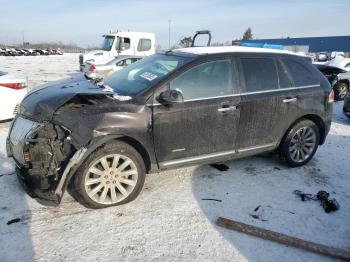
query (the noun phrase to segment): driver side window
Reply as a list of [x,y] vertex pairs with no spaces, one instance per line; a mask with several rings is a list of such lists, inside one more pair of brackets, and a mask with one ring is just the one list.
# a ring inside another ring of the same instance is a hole
[[176,78],[170,82],[170,89],[177,90],[183,93],[184,100],[196,99],[203,98],[207,98],[228,95],[233,93],[232,78],[232,65],[230,59],[224,59],[226,60],[221,60],[206,62],[199,65],[193,67]]

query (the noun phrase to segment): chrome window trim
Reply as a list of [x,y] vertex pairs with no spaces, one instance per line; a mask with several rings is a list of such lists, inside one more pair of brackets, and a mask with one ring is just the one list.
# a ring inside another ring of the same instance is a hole
[[[281,92],[287,90],[294,90],[310,88],[315,87],[320,87],[320,84],[314,84],[316,85],[311,85],[295,87],[284,88],[272,89],[260,91],[246,92],[236,94],[217,96],[202,98],[200,98],[184,100],[184,103],[187,102],[199,101],[212,99],[230,97],[241,96],[246,95],[257,94],[273,92]],[[162,105],[159,103],[154,103],[153,106],[157,106]]]
[[161,162],[159,164],[160,167],[166,167],[175,165],[180,164],[198,161],[198,160],[202,160],[214,158],[223,156],[232,155],[238,155],[241,153],[243,153],[255,150],[267,148],[273,148],[277,145],[274,143],[270,143],[268,144],[267,144],[238,149],[239,150],[232,150],[216,153],[206,154],[198,156],[185,158]]

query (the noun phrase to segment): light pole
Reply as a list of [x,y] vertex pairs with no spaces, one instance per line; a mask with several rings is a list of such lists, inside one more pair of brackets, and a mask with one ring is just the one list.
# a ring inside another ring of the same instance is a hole
[[168,39],[169,51],[171,47],[171,45],[170,47],[171,35],[171,20],[168,20],[169,27],[168,30],[169,36],[168,34]]
[[23,49],[25,47],[24,36],[24,30],[22,30],[22,39]]

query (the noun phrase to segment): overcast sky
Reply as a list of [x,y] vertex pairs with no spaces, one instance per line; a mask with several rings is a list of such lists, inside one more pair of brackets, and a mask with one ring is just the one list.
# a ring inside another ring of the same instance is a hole
[[75,43],[84,47],[99,44],[101,40],[101,35],[111,30],[122,30],[154,32],[158,43],[164,47],[168,46],[168,20],[171,20],[171,41],[173,45],[183,36],[193,35],[194,31],[204,29],[212,30],[213,41],[224,42],[240,38],[247,27],[252,28],[254,38],[266,38],[343,35],[350,35],[350,0],[251,0],[204,0],[200,1],[182,0],[167,1],[163,0],[60,0],[53,1],[44,0],[0,0],[0,43],[10,44],[22,42],[22,30],[25,40],[33,43],[37,42],[60,41],[67,43]]

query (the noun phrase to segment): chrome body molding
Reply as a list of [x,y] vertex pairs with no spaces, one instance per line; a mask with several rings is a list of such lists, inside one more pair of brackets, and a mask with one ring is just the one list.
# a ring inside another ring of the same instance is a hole
[[159,163],[159,166],[162,168],[179,165],[190,163],[193,163],[217,158],[230,156],[234,157],[249,154],[249,153],[253,154],[258,151],[272,150],[276,147],[276,143],[270,143],[268,144],[262,145],[244,148],[236,150],[233,150],[216,153],[207,154],[198,156],[166,161]]
[[178,148],[180,149],[173,149],[172,152],[179,152],[187,150],[184,148]]

